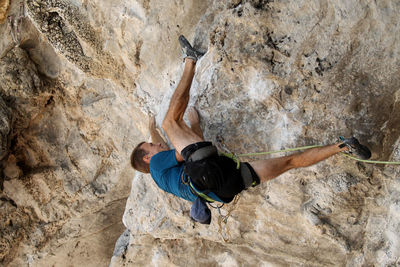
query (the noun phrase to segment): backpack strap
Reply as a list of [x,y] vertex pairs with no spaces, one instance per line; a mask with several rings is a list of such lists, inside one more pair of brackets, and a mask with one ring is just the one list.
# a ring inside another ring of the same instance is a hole
[[206,194],[197,190],[196,189],[190,181],[189,184],[189,185],[193,193],[193,190],[197,196],[202,198],[206,201],[210,203],[212,203],[216,201],[216,200],[213,199]]
[[215,200],[207,195],[208,192],[202,192],[196,189],[192,183],[189,176],[185,175],[185,173],[182,173],[181,180],[182,178],[182,183],[188,186],[190,186],[189,187],[191,191],[195,196],[200,197],[206,201],[210,203],[212,203],[220,200]]
[[212,192],[208,190],[204,191],[201,191],[197,189],[196,188],[191,182],[190,179],[191,178],[183,173],[182,176],[182,183],[188,186],[193,194],[197,197],[200,197],[207,202],[210,203],[218,202],[223,203],[227,203],[226,201],[222,200],[219,196]]

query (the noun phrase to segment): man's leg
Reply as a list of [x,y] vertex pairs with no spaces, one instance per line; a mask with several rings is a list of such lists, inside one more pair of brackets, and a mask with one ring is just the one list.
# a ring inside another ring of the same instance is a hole
[[195,61],[186,57],[184,71],[180,81],[170,101],[170,105],[165,118],[162,124],[162,128],[163,128],[172,144],[178,153],[180,153],[187,146],[193,143],[203,141],[203,138],[199,136],[183,121],[183,117],[189,101],[191,84],[194,76],[195,70]]
[[301,153],[291,155],[283,157],[269,159],[250,162],[250,164],[260,178],[260,182],[264,182],[270,180],[291,169],[310,166],[338,153],[339,152],[346,151],[349,149],[346,147],[340,148],[339,145],[341,144],[335,144],[322,147],[310,149],[305,151]]

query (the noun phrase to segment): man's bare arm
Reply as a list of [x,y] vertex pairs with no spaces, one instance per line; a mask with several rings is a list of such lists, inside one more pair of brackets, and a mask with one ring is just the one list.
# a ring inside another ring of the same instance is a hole
[[151,137],[153,143],[161,143],[163,147],[168,148],[168,146],[164,140],[161,136],[158,130],[157,129],[155,118],[154,116],[151,116],[149,123],[149,129]]
[[[161,143],[164,148],[169,149],[169,147],[164,140],[157,129],[156,125],[155,118],[153,115],[150,119],[149,124],[149,129],[151,136],[151,138],[153,143]],[[176,151],[175,150],[175,155],[176,159],[178,162],[182,162],[183,160],[182,156]]]
[[180,153],[178,153],[175,149],[175,155],[177,162],[183,162],[184,160]]

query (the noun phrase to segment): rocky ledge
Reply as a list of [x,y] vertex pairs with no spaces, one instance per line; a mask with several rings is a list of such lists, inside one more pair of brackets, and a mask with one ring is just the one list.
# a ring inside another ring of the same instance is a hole
[[168,107],[168,101],[178,82],[183,67],[177,37],[183,33],[199,49],[207,52],[197,65],[189,103],[199,109],[204,136],[222,149],[226,148],[238,154],[336,142],[339,135],[356,136],[372,149],[372,159],[400,161],[400,89],[399,68],[400,4],[394,0],[370,1],[235,0],[223,1],[161,1],[37,0],[21,2],[2,0],[0,4],[0,129],[0,264],[7,266],[196,266],[200,265],[245,266],[398,266],[400,257],[400,167],[393,165],[375,165],[354,161],[338,155],[312,167],[291,171],[270,182],[243,192],[236,201],[213,212],[213,220],[210,226],[199,225],[189,220],[190,203],[160,191],[148,175],[134,173],[129,164],[129,155],[136,143],[148,139],[148,114],[155,114],[159,125]]

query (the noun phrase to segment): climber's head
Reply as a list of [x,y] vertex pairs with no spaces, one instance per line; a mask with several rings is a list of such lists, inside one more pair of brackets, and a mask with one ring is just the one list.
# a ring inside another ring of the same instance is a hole
[[131,155],[131,164],[133,168],[141,172],[145,173],[149,173],[150,171],[149,167],[150,165],[150,161],[152,156],[162,151],[166,151],[166,148],[160,143],[155,144],[146,142],[141,142],[136,146]]

